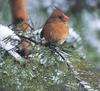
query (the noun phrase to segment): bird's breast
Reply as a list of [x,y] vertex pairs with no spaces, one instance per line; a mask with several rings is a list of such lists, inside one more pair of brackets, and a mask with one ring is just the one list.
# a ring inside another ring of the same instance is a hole
[[52,42],[58,42],[60,41],[63,42],[61,41],[65,42],[64,41],[68,35],[68,28],[65,23],[61,22],[52,22],[54,23],[50,23],[46,25],[45,26],[43,30],[43,37],[47,40],[45,41]]

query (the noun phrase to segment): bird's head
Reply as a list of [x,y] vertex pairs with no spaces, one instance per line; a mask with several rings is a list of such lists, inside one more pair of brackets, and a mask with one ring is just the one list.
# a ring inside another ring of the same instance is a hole
[[64,14],[58,7],[54,6],[53,8],[53,12],[51,16],[51,17],[60,19],[61,21],[66,22],[69,20],[69,17]]

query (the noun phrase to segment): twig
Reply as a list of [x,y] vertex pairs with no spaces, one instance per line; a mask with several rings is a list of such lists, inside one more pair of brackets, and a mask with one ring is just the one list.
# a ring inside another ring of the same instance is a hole
[[[32,26],[34,27],[34,24],[30,16],[30,21]],[[32,30],[33,30],[33,29],[32,28]]]
[[64,60],[66,60],[66,63],[68,67],[72,72],[72,73],[76,79],[79,84],[80,88],[80,91],[99,91],[97,90],[92,89],[90,85],[88,85],[90,84],[85,81],[80,79],[79,73],[74,69],[74,67],[71,62],[67,59],[61,54],[59,52],[54,45],[44,44],[43,44],[40,42],[38,42],[29,38],[24,36],[19,36],[22,38],[28,39],[30,41],[36,43],[34,44],[39,44],[43,46],[47,47],[54,51]]
[[30,38],[20,35],[17,35],[21,38],[23,38],[28,40],[38,45],[38,44],[43,45],[45,45],[40,42],[38,42]]
[[72,71],[72,73],[79,84],[80,88],[80,90],[78,91],[97,91],[99,90],[94,90],[90,85],[90,84],[83,80],[81,80],[79,74],[76,70],[75,68],[74,70],[74,67],[71,62],[67,59],[66,58],[66,63],[71,71]]
[[25,22],[22,22],[27,25],[32,29],[30,30],[35,30],[31,25]]
[[60,50],[57,50],[56,46],[52,45],[48,45],[47,47],[48,47],[55,52],[64,60],[65,60],[65,57],[58,51]]
[[[27,25],[32,29],[30,30],[35,30],[31,25],[25,22],[22,22],[18,24],[22,24],[22,23]],[[7,26],[9,27],[13,25],[14,25],[13,28],[13,29],[18,25],[16,25],[12,23]]]
[[17,35],[21,38],[23,38],[28,40],[38,45],[41,45],[47,47],[55,52],[64,60],[65,60],[64,56],[61,54],[59,52],[54,45],[48,44],[44,44],[40,42],[38,42],[30,38],[20,35]]

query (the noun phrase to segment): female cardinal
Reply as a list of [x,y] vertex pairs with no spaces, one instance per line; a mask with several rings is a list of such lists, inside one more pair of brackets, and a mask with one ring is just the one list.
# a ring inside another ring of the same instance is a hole
[[69,30],[68,29],[68,23],[67,25],[69,18],[69,17],[65,15],[64,14],[59,8],[55,6],[53,10],[53,12],[51,16],[49,17],[44,26],[42,32],[41,30],[41,34],[40,37],[43,38],[44,37],[47,43],[57,45],[62,44],[65,40],[68,35]]
[[27,32],[29,29],[29,27],[27,23],[28,23],[28,17],[25,7],[25,0],[10,0],[10,5],[11,3],[10,7],[11,5],[11,11],[12,15],[13,25],[17,26],[16,27],[16,30],[20,30],[24,32]]

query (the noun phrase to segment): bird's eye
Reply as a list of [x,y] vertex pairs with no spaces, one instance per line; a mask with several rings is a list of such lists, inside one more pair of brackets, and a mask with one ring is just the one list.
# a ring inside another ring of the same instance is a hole
[[58,17],[61,19],[64,17],[60,16]]

